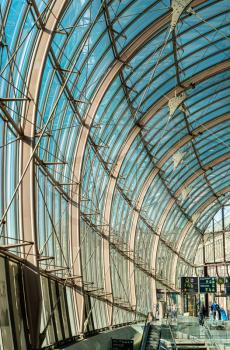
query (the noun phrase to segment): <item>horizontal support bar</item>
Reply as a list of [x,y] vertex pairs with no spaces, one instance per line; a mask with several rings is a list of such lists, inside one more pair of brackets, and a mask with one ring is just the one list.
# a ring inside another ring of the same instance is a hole
[[25,101],[31,101],[31,99],[27,97],[28,98],[0,98],[0,102],[10,102]]
[[42,163],[46,166],[51,165],[65,165],[68,163],[66,162],[44,162]]
[[53,257],[47,257],[49,256],[45,257],[46,256],[38,258],[37,257],[37,261],[43,261],[48,260],[52,260],[55,258]]
[[69,268],[58,268],[54,269],[46,269],[45,271],[48,273],[50,273],[62,271],[69,270]]
[[6,245],[2,245],[1,244],[0,249],[6,250],[14,248],[28,246],[28,245],[32,245],[35,243],[31,242],[24,242],[22,243],[18,243]]

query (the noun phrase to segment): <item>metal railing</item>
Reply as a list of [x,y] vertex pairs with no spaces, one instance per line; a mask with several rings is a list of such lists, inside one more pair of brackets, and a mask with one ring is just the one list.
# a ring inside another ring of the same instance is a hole
[[161,333],[159,345],[157,349],[158,350],[178,350],[178,348],[176,342],[175,337],[173,333],[171,322],[173,321],[169,318],[168,320],[164,319],[162,323]]
[[[208,336],[207,339],[207,344],[210,345],[216,349],[214,350],[223,350],[223,348],[219,346],[219,345],[215,340],[213,337],[207,322],[205,322],[204,326],[206,330],[206,335]],[[225,345],[223,345],[223,346],[225,350]]]
[[160,344],[157,350],[174,350],[178,349],[179,343],[184,340],[192,344],[194,341],[194,348],[196,348],[196,344],[204,343],[207,348],[214,350],[225,350],[230,349],[230,322],[226,322],[210,323],[210,321],[206,319],[203,327],[199,323],[197,317],[189,317],[179,317],[175,320],[167,319],[169,320],[163,320],[162,335]]
[[[146,319],[144,327],[141,342],[141,346],[140,344],[139,350],[145,350],[148,345],[149,339],[150,334],[151,336],[151,341],[155,341],[157,343],[156,345],[154,344],[156,350],[158,349],[160,340],[160,334],[159,325],[157,321],[155,320],[152,312],[149,312]],[[148,317],[151,316],[150,318]]]
[[[213,350],[225,350],[228,348],[224,339],[228,329],[230,330],[230,323],[228,328],[224,323],[223,328],[219,334],[219,329],[215,332],[215,328],[211,328],[213,324],[210,325],[208,320],[205,321],[204,326],[200,326],[196,317],[189,317],[187,318],[179,318],[172,320],[171,318],[162,320],[161,327],[161,334],[159,343],[155,346],[157,350],[178,350],[178,344],[177,339],[187,339],[193,342],[198,344],[202,341],[208,349],[209,347]],[[146,320],[142,337],[141,345],[139,350],[144,350],[148,344],[148,339],[151,326],[158,326]],[[230,339],[227,336],[226,339]],[[228,345],[230,345],[230,341]]]
[[146,320],[144,327],[143,334],[142,333],[142,338],[140,348],[140,350],[145,350],[146,346],[146,344],[148,337],[150,325],[150,323]]
[[171,336],[171,338],[172,350],[178,350],[178,349],[175,338],[173,333],[171,324],[172,320],[170,318],[167,323],[168,324]]

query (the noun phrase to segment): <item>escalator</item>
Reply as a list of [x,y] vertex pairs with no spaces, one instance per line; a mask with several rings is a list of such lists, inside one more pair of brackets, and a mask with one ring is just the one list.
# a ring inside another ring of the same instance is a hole
[[[184,337],[180,337],[180,335],[174,331],[177,329],[176,324],[173,328],[172,325],[168,322],[164,324],[162,324],[160,342],[158,350],[208,350],[207,345],[205,339],[199,339],[195,337],[190,338]],[[183,333],[180,334],[183,335]]]
[[159,342],[160,338],[160,327],[153,324],[150,324],[149,329],[148,336],[146,341],[145,350],[153,350],[158,349]]
[[142,340],[140,348],[140,350],[157,350],[159,347],[160,338],[160,334],[161,326],[158,324],[151,322],[147,322],[149,323],[146,323],[144,328]]

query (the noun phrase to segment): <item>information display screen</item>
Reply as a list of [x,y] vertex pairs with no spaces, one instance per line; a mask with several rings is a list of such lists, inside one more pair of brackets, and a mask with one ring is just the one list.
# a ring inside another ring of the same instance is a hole
[[216,277],[200,277],[199,280],[200,289],[200,293],[216,293]]
[[198,277],[181,277],[181,292],[185,294],[193,294],[198,293]]
[[133,350],[133,340],[121,339],[112,339],[112,350]]
[[225,293],[228,295],[230,295],[230,277],[226,277],[225,280]]

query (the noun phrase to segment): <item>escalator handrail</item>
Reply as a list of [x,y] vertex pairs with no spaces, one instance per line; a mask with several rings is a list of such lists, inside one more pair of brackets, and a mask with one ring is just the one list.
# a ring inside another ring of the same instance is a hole
[[214,339],[212,335],[208,325],[206,321],[205,324],[206,325],[204,325],[207,331],[209,338],[212,342],[216,349],[217,350],[221,350],[221,349]]
[[173,345],[173,349],[175,350],[179,350],[178,349],[175,338],[174,339],[173,331],[172,330],[170,321],[168,320],[169,329],[171,334],[172,341]]
[[148,336],[150,326],[150,322],[149,322],[146,320],[143,332],[142,337],[140,348],[140,350],[145,350],[146,346],[146,344]]

